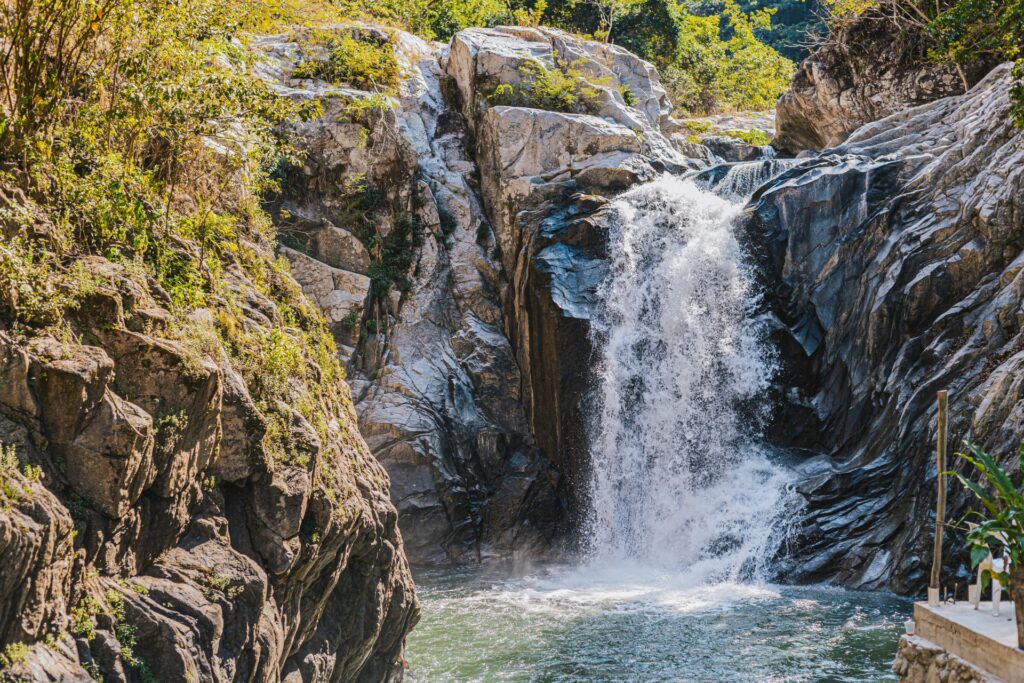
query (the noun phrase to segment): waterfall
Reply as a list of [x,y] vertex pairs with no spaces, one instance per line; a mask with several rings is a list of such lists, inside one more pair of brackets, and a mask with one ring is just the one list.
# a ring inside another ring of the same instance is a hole
[[773,353],[765,341],[764,325],[751,316],[756,299],[732,225],[744,202],[727,195],[724,199],[698,186],[694,180],[665,176],[621,195],[613,204],[615,215],[609,236],[610,274],[600,294],[600,308],[591,333],[602,355],[591,427],[592,469],[587,537],[591,559],[602,564],[626,559],[659,569],[686,570],[701,580],[736,580],[757,572],[776,535],[776,521],[785,496],[787,473],[767,459],[766,448],[758,439],[758,424],[765,415],[755,400],[765,394],[776,367]]
[[700,172],[695,177],[698,184],[705,189],[713,190],[718,196],[743,203],[757,188],[782,172],[799,164],[800,160],[769,158],[757,161],[722,164]]

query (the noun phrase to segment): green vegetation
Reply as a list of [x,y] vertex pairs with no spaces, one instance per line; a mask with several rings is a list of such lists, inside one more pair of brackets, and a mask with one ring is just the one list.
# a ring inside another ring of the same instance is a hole
[[748,14],[743,13],[735,2],[727,0],[721,17],[686,15],[681,18],[676,50],[670,60],[655,60],[663,72],[663,81],[676,106],[692,113],[705,113],[726,110],[763,110],[773,108],[778,97],[787,89],[794,70],[793,63],[757,39],[755,32],[771,26],[771,11],[761,10]]
[[99,603],[93,598],[87,595],[82,600],[70,613],[71,625],[71,631],[74,635],[90,641],[95,637],[95,625],[94,615],[98,613],[99,609]]
[[[1022,613],[1021,605],[1024,600],[1024,495],[1007,472],[1002,469],[993,457],[974,444],[968,444],[968,453],[959,453],[958,456],[968,462],[978,474],[982,475],[987,486],[982,485],[959,473],[953,473],[982,505],[984,511],[973,513],[978,523],[968,525],[966,536],[969,547],[972,569],[978,568],[990,555],[994,558],[1003,557],[1009,561],[1008,570],[994,572],[992,568],[983,568],[981,572],[982,586],[986,587],[994,578],[1010,590],[1019,617]],[[1024,646],[1024,622],[1018,618],[1017,628],[1018,646]],[[1018,452],[1018,476],[1024,473],[1024,442]]]
[[[790,60],[798,61],[807,56],[825,34],[826,27],[821,18],[827,13],[820,0],[737,0],[739,9],[748,14],[763,10],[772,11],[772,25],[757,30],[756,35],[763,42]],[[724,6],[723,0],[698,0],[690,6],[694,13],[704,17],[721,13]],[[855,2],[858,0],[842,0],[846,2]]]
[[28,646],[24,643],[11,643],[5,647],[0,656],[0,670],[7,668],[26,661],[28,657]]
[[[1012,115],[1019,126],[1024,126],[1024,0],[940,0],[930,3],[913,0],[825,0],[835,30],[862,19],[894,22],[902,31],[919,36],[928,47],[928,59],[935,63],[965,64],[979,60],[1000,61],[1015,61],[1014,74],[1015,83],[1011,93],[1013,104]],[[833,30],[831,39],[841,39],[842,31]]]
[[6,473],[17,472],[20,462],[14,445],[5,445],[0,442],[0,473]]
[[[315,116],[322,110],[318,102],[299,103],[279,96],[249,72],[248,32],[279,30],[309,20],[338,21],[342,16],[320,0],[193,1],[185,4],[143,0],[108,0],[86,3],[71,0],[6,3],[0,10],[0,27],[13,43],[0,56],[0,70],[6,87],[0,97],[0,220],[9,236],[0,247],[0,314],[20,336],[48,333],[73,342],[80,333],[73,318],[77,304],[100,284],[80,259],[97,254],[117,263],[137,282],[152,278],[169,296],[172,322],[163,334],[182,343],[187,364],[201,374],[204,357],[229,357],[242,373],[268,423],[266,446],[283,461],[294,455],[288,428],[275,403],[285,398],[319,429],[326,430],[321,402],[341,402],[339,381],[344,375],[323,318],[287,276],[287,264],[269,259],[277,238],[261,203],[278,185],[274,170],[300,161],[281,125]],[[398,82],[393,53],[355,38],[327,44],[329,76],[356,79],[354,72],[385,87]],[[277,306],[273,330],[258,329],[244,322],[246,292],[238,287],[239,276]],[[189,315],[197,308],[208,308],[213,324],[198,322]],[[340,55],[362,59],[353,66],[339,65]],[[174,424],[160,422],[159,429],[173,431]]]
[[753,146],[764,146],[770,144],[772,139],[770,135],[758,129],[751,129],[746,131],[726,131],[722,134],[726,136],[733,137]]
[[135,671],[140,681],[144,683],[155,683],[156,679],[148,665],[135,651],[137,644],[137,629],[126,621],[124,598],[117,590],[111,588],[106,591],[105,598],[109,612],[114,622],[114,635],[120,647],[120,658],[125,665]]
[[[724,110],[769,109],[787,86],[793,71],[792,62],[762,40],[771,39],[776,47],[783,46],[794,59],[803,56],[805,49],[795,44],[808,41],[805,34],[815,24],[816,0],[735,0],[703,0],[695,3],[676,0],[414,0],[342,0],[343,12],[400,27],[430,38],[445,40],[463,27],[508,24],[533,25],[542,24],[622,45],[657,65],[676,105],[696,115]],[[498,102],[534,102],[546,109],[577,111],[586,108],[586,83],[574,84],[567,67],[535,72],[536,92],[520,92],[503,87],[491,96]],[[771,21],[779,9],[795,29],[784,34]],[[635,93],[621,92],[626,103],[632,106]]]
[[371,281],[371,293],[375,301],[384,301],[393,286],[402,292],[410,290],[411,282],[407,275],[415,260],[416,255],[424,240],[423,228],[418,218],[409,214],[399,214],[390,232],[385,235],[376,232],[365,241],[373,259],[368,274]]
[[[1024,567],[1024,495],[1013,482],[1010,476],[998,465],[993,457],[974,444],[968,444],[968,453],[958,453],[959,457],[971,464],[976,471],[983,476],[992,492],[958,472],[954,474],[982,505],[985,511],[974,513],[979,522],[967,531],[967,539],[970,545],[972,567],[977,567],[990,553],[995,557],[1006,555],[1013,567]],[[1011,576],[1005,572],[995,575],[1003,586],[1009,585]],[[987,568],[981,575],[985,585],[994,577]],[[1024,444],[1023,443],[1019,453],[1024,459]],[[1024,460],[1022,459],[1021,472],[1024,472]]]
[[400,74],[397,60],[390,42],[380,41],[371,35],[354,30],[351,34],[339,36],[322,31],[313,32],[307,51],[324,51],[324,56],[306,60],[295,69],[293,76],[297,78],[315,78],[339,84],[344,83],[360,89],[374,91],[392,91],[398,87]]
[[431,39],[445,40],[461,29],[473,26],[486,26],[514,22],[511,9],[518,8],[502,0],[461,0],[447,1],[427,0],[335,0],[342,13],[348,16],[359,16],[405,29]]
[[549,69],[539,62],[531,61],[524,64],[520,69],[524,79],[519,85],[500,84],[488,99],[493,104],[531,107],[538,109],[571,113],[589,113],[593,109],[598,93],[594,83],[590,82],[579,68],[581,59],[570,63],[559,63],[553,68]]

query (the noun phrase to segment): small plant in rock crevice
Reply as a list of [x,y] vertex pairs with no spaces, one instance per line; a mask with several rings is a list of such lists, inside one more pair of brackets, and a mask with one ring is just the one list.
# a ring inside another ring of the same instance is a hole
[[499,84],[488,98],[492,105],[518,106],[569,113],[592,113],[597,104],[599,93],[597,86],[607,84],[608,78],[595,82],[589,80],[580,68],[583,60],[576,60],[568,63],[557,60],[554,68],[549,68],[536,61],[528,61],[519,68],[524,80],[516,84]]
[[11,643],[4,648],[0,655],[0,670],[2,670],[27,661],[29,652],[28,647],[25,643]]
[[383,301],[388,295],[393,287],[403,292],[408,291],[412,284],[407,274],[414,263],[418,250],[423,244],[424,238],[422,225],[418,217],[408,214],[400,214],[395,220],[390,232],[385,235],[374,235],[367,245],[372,257],[368,275],[371,281],[371,294],[374,300]]
[[771,144],[773,138],[763,131],[756,129],[752,129],[744,131],[725,131],[722,135],[735,138],[753,146],[765,146]]

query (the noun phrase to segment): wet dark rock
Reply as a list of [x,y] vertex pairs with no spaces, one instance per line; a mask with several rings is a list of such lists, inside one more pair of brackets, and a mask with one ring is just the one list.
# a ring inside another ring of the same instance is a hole
[[[1024,297],[1024,136],[1009,117],[1010,66],[998,68],[968,93],[902,112],[861,128],[843,145],[782,174],[754,198],[746,228],[770,292],[772,310],[788,331],[785,358],[793,398],[779,415],[796,406],[819,435],[827,461],[818,460],[799,488],[807,500],[806,516],[786,576],[799,580],[836,580],[849,586],[915,591],[924,584],[929,562],[936,472],[933,455],[937,389],[950,390],[950,444],[954,449],[968,439],[1011,461],[1024,428],[1024,403],[1018,378],[1024,363]],[[959,487],[952,487],[949,516],[956,519],[969,502]],[[952,534],[948,546],[951,566],[957,562],[962,539]]]
[[752,161],[775,157],[775,150],[770,146],[761,146],[753,145],[735,137],[727,136],[707,136],[701,138],[701,143],[713,154],[722,160],[728,162],[739,162]]

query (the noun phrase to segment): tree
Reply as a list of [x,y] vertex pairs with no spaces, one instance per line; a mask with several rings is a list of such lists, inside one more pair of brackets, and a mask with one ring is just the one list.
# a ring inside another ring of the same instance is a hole
[[617,20],[644,4],[644,0],[583,0],[583,4],[589,5],[597,9],[599,20],[599,28],[593,35],[607,43],[615,26]]

